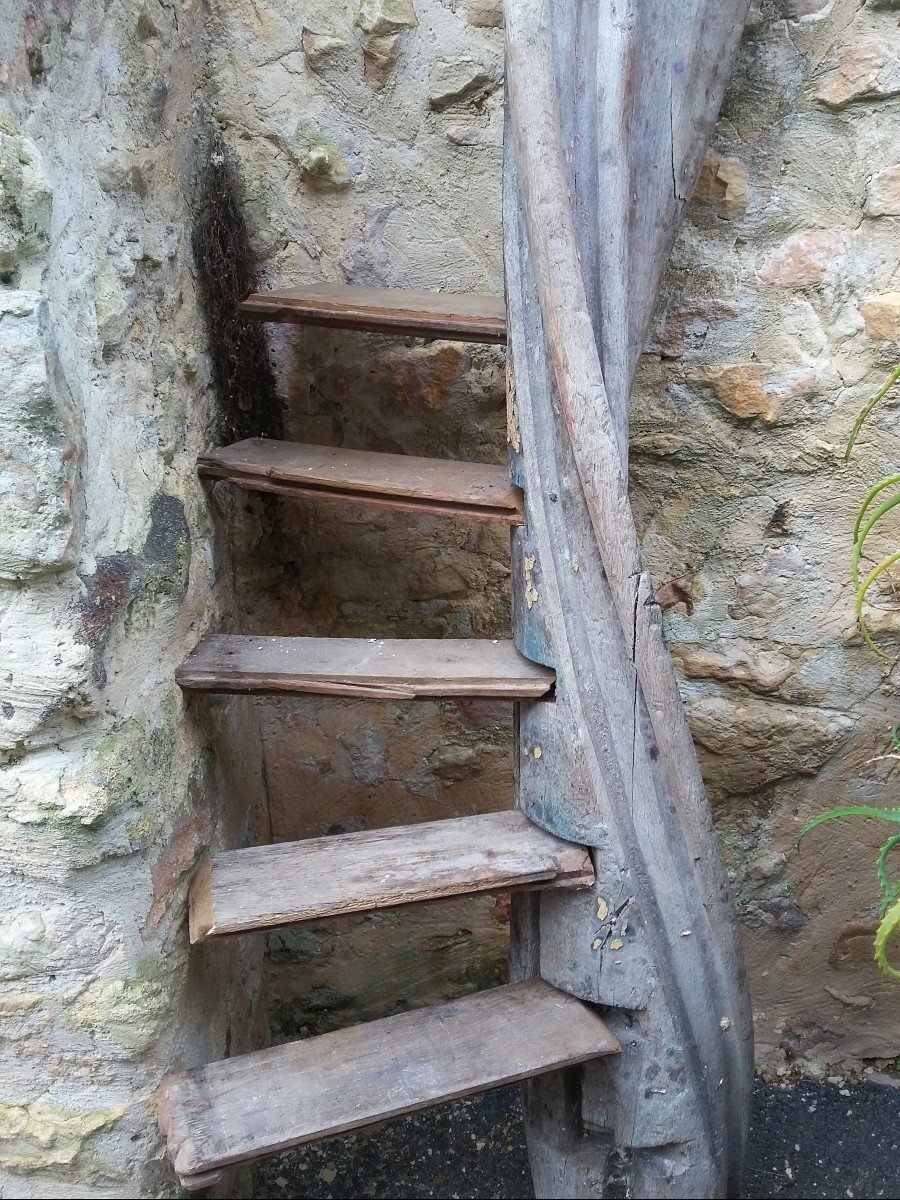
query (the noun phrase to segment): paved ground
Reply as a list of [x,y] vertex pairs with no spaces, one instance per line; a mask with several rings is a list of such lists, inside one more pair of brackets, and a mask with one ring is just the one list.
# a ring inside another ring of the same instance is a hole
[[[324,1142],[273,1158],[258,1168],[256,1200],[294,1200],[444,1198],[514,1200],[533,1196],[525,1152],[517,1089],[511,1088],[450,1104],[361,1133]],[[757,1084],[748,1171],[743,1194],[746,1198],[882,1197],[900,1200],[900,1090],[884,1086],[844,1087],[806,1083],[788,1089]]]

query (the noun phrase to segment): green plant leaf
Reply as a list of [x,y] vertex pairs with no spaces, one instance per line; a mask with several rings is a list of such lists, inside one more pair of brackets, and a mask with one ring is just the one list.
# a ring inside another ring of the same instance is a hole
[[875,498],[886,488],[900,483],[900,473],[886,476],[871,488],[862,505],[856,519],[853,532],[853,542],[856,543],[859,539],[859,531],[867,510]]
[[861,430],[867,418],[893,385],[900,377],[900,364],[897,364],[886,381],[865,406],[857,418],[850,435],[845,453],[845,459],[849,459],[854,445]]
[[805,836],[815,828],[827,822],[849,816],[860,816],[900,823],[900,809],[887,809],[874,806],[852,805],[833,809],[821,814],[806,824],[799,834],[797,840],[798,847]]
[[878,877],[884,893],[884,908],[900,899],[897,888],[890,881],[887,874],[887,860],[892,850],[900,844],[900,833],[896,833],[889,838],[887,842],[880,850],[876,866]]
[[862,582],[857,589],[855,607],[855,612],[860,632],[867,646],[881,658],[891,661],[896,657],[877,646],[870,635],[863,616],[862,611],[867,592],[881,574],[900,559],[900,550],[888,556],[877,565]]
[[854,546],[851,562],[851,575],[855,588],[860,589],[858,567],[863,551],[865,539],[879,520],[900,503],[900,492],[882,503],[867,521],[865,525],[858,533]]
[[900,980],[900,972],[892,966],[887,957],[887,946],[892,936],[900,927],[900,900],[896,900],[888,910],[883,917],[876,932],[874,944],[875,960],[880,969],[891,978]]

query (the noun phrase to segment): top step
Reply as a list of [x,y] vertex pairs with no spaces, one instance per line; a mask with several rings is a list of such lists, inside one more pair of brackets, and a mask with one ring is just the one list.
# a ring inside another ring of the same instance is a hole
[[409,336],[498,344],[506,343],[506,318],[504,297],[424,291],[403,291],[395,289],[324,284],[252,294],[238,308],[246,316],[263,320],[332,327]]

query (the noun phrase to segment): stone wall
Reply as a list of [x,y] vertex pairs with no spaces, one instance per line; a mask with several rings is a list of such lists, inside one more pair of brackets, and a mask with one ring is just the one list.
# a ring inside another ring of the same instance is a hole
[[[900,356],[898,169],[900,39],[896,4],[791,0],[754,16],[672,268],[634,398],[633,491],[649,563],[669,602],[668,631],[744,923],[756,1022],[758,1063],[772,1071],[841,1071],[895,1058],[900,1050],[896,988],[871,962],[878,893],[873,864],[886,827],[857,820],[824,828],[795,849],[803,822],[832,806],[850,803],[897,804],[890,761],[875,761],[890,749],[890,729],[899,712],[891,667],[863,646],[855,627],[849,569],[854,517],[870,485],[898,468],[895,398],[867,428],[849,464],[842,457],[854,418]],[[892,585],[883,584],[871,622],[896,652],[897,611]]]
[[[506,808],[512,795],[512,713],[501,704],[184,700],[171,682],[175,666],[206,627],[323,635],[500,636],[508,632],[508,540],[494,528],[200,488],[193,458],[232,433],[272,433],[329,444],[501,462],[506,449],[502,352],[492,348],[286,328],[266,331],[277,401],[260,344],[229,323],[233,296],[252,268],[273,285],[321,280],[498,292],[501,287],[502,34],[499,0],[175,0],[4,0],[0,25],[0,496],[0,639],[4,648],[0,721],[0,851],[4,905],[0,920],[0,1189],[22,1196],[174,1194],[152,1122],[152,1091],[164,1071],[233,1053],[258,1042],[257,996],[276,1038],[318,1031],[487,986],[502,978],[507,929],[503,899],[472,899],[275,933],[262,975],[258,938],[188,953],[183,913],[187,879],[206,846],[290,838]],[[887,401],[846,465],[841,451],[856,413],[899,355],[900,45],[896,0],[765,0],[752,17],[715,141],[672,264],[633,399],[632,492],[746,927],[761,1067],[779,1073],[880,1069],[899,1054],[895,990],[871,963],[878,830],[860,822],[823,830],[795,851],[801,823],[833,803],[895,803],[886,751],[897,711],[890,667],[860,645],[847,575],[854,513],[868,486],[898,463],[894,405]],[[900,631],[900,609],[886,584],[871,622],[889,646]]]
[[201,88],[205,73],[199,4],[88,0],[23,3],[0,4],[0,655],[0,1029],[0,1193],[16,1197],[173,1195],[175,1178],[161,1156],[152,1096],[162,1074],[180,1063],[195,1064],[257,1042],[255,1011],[261,941],[249,939],[188,957],[184,898],[191,869],[207,844],[263,836],[264,804],[255,713],[228,703],[191,709],[173,683],[173,670],[207,624],[232,621],[227,565],[214,548],[212,518],[193,464],[220,425],[190,250],[191,202],[208,165]]

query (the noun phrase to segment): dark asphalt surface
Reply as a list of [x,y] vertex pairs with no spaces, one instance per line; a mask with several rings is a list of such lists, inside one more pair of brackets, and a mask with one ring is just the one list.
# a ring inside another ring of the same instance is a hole
[[[318,1143],[269,1159],[257,1168],[256,1200],[331,1200],[336,1198],[502,1200],[532,1197],[517,1088],[507,1088],[399,1119],[367,1131]],[[843,1086],[805,1082],[785,1089],[756,1082],[749,1160],[743,1192],[744,1198],[900,1198],[900,1089],[885,1085]]]

